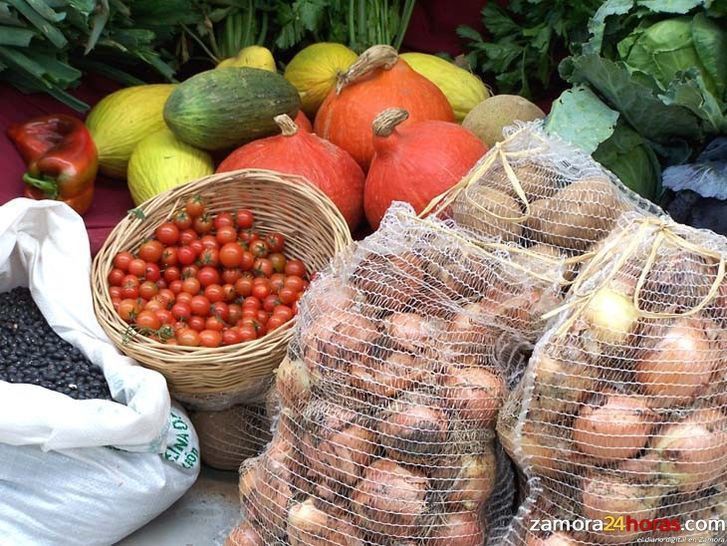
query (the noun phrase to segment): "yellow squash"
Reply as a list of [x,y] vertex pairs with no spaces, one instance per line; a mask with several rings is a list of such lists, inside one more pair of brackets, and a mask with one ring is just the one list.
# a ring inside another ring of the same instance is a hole
[[218,64],[216,68],[235,67],[249,67],[267,70],[272,72],[276,72],[276,66],[274,58],[269,49],[261,46],[253,45],[241,49],[236,56],[225,59]]
[[138,205],[156,195],[177,186],[213,173],[214,169],[212,158],[208,153],[193,147],[177,139],[171,131],[165,128],[144,138],[135,148],[128,165],[128,185],[134,203]]
[[468,71],[442,58],[428,54],[411,52],[401,54],[400,58],[406,61],[410,67],[436,85],[444,93],[453,109],[457,120],[461,122],[468,113],[478,104],[490,96],[488,89],[481,80]]
[[284,76],[299,91],[303,111],[312,118],[329,92],[335,87],[338,75],[346,70],[357,59],[357,55],[350,49],[342,44],[332,43],[315,43],[303,49],[295,55],[285,69]]
[[164,104],[175,86],[171,84],[157,84],[131,87],[119,90],[105,97],[92,109],[87,118],[86,124],[91,133],[99,155],[99,172],[109,177],[122,179],[126,177],[127,164],[136,145],[145,137],[166,127],[163,117]]

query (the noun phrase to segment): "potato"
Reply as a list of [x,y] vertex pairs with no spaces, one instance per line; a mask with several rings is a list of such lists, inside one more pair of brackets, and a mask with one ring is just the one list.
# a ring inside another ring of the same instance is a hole
[[460,225],[473,231],[481,237],[494,238],[500,238],[504,241],[518,241],[522,232],[522,227],[520,223],[522,219],[522,211],[520,203],[512,196],[483,184],[478,183],[468,188],[457,197],[458,201],[452,209],[452,217]]
[[524,222],[527,237],[537,242],[549,244],[567,250],[583,252],[593,243],[605,237],[613,227],[617,218],[630,207],[619,198],[619,191],[613,183],[604,178],[590,178],[577,181],[562,189],[550,198],[537,200],[530,205],[530,217]]

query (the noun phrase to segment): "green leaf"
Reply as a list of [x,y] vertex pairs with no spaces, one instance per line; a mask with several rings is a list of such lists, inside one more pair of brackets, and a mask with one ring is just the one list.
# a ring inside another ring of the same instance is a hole
[[634,0],[606,0],[598,9],[591,19],[588,24],[588,28],[591,38],[583,47],[583,54],[600,53],[602,48],[604,35],[606,28],[606,19],[611,16],[616,15],[622,15],[627,13],[634,7]]
[[665,105],[655,94],[655,90],[635,81],[623,64],[614,62],[594,54],[590,54],[570,59],[561,65],[563,76],[572,83],[587,83],[603,97],[608,105],[620,112],[627,122],[637,131],[650,140],[665,142],[673,138],[701,139],[703,132],[699,119],[690,110],[679,105]]
[[619,113],[606,106],[590,89],[584,86],[577,86],[564,92],[553,104],[550,112],[545,122],[544,129],[551,134],[556,134],[565,140],[579,147],[589,154],[593,153],[600,144],[612,135],[619,116]]
[[0,24],[6,25],[19,26],[25,26],[15,15],[10,12],[10,8],[8,4],[4,1],[0,1]]
[[694,47],[704,68],[712,79],[719,95],[724,97],[727,90],[727,31],[716,22],[706,17],[702,12],[694,16],[691,27]]
[[495,36],[505,36],[509,34],[520,32],[520,27],[508,16],[506,11],[494,2],[488,2],[482,12],[483,18],[483,23],[486,29]]
[[727,115],[723,113],[720,104],[707,88],[700,72],[694,68],[680,74],[678,78],[672,81],[666,92],[659,96],[666,105],[679,105],[687,108],[706,122],[706,131],[712,133],[719,133],[727,130]]
[[637,5],[647,8],[654,12],[660,13],[685,14],[697,7],[704,6],[705,4],[705,0],[637,0]]
[[25,47],[29,46],[31,39],[35,36],[35,32],[28,29],[4,26],[0,25],[0,45],[4,45],[20,47]]
[[63,0],[70,6],[83,15],[88,16],[92,13],[96,6],[96,0]]
[[26,3],[31,7],[40,15],[45,19],[51,22],[57,23],[61,21],[65,18],[65,12],[58,13],[53,10],[47,3],[42,0],[25,0]]
[[23,0],[8,0],[9,3],[35,27],[58,49],[63,48],[68,42],[63,33],[42,17]]
[[483,40],[481,34],[469,26],[462,25],[458,26],[456,31],[458,36],[462,38],[477,42],[482,42]]

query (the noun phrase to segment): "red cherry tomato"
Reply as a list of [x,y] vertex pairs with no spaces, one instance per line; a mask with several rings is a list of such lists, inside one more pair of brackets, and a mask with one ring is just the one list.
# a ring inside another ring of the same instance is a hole
[[139,285],[139,293],[140,297],[148,300],[153,298],[158,293],[159,289],[157,285],[153,282],[149,281],[145,281]]
[[182,291],[187,293],[193,296],[198,295],[201,289],[201,284],[198,278],[194,277],[187,277],[182,283]]
[[224,295],[222,287],[218,284],[211,284],[206,286],[204,290],[204,296],[208,299],[210,303],[221,302],[224,300]]
[[211,232],[213,227],[213,222],[209,214],[204,213],[200,216],[194,218],[193,223],[193,227],[199,235],[203,235],[207,234]]
[[185,321],[189,319],[191,315],[191,308],[189,304],[185,303],[176,302],[172,307],[171,312],[175,319]]
[[295,292],[301,292],[304,288],[304,282],[302,278],[296,275],[291,275],[286,277],[284,285],[286,289],[287,288]]
[[175,295],[180,293],[182,290],[183,282],[180,280],[175,280],[169,284],[169,288]]
[[245,298],[251,295],[252,291],[253,281],[249,278],[244,277],[239,279],[235,282],[235,289],[237,293],[241,296]]
[[293,260],[288,260],[285,266],[285,271],[284,271],[286,275],[294,275],[298,276],[302,278],[306,276],[306,269],[304,264],[301,260],[297,259],[291,259]]
[[142,311],[143,307],[138,299],[134,298],[128,298],[120,300],[118,311],[120,318],[126,322],[132,322],[138,314]]
[[228,306],[228,318],[225,320],[231,324],[236,324],[242,317],[242,308],[239,304],[231,303]]
[[253,270],[257,276],[261,276],[270,277],[274,271],[272,263],[270,259],[266,258],[257,258],[253,265]]
[[223,291],[224,301],[229,303],[234,301],[237,297],[237,293],[233,284],[224,284],[222,287]]
[[219,251],[215,248],[205,248],[199,256],[199,261],[201,265],[205,266],[209,266],[216,267],[219,263]]
[[278,328],[282,326],[286,321],[282,316],[276,315],[272,315],[269,319],[266,324],[266,326],[268,331],[273,331]]
[[149,310],[145,309],[138,314],[135,320],[135,324],[141,329],[154,331],[159,329],[161,326],[161,322],[154,311]]
[[236,229],[232,226],[222,226],[217,230],[216,237],[218,243],[221,246],[227,243],[235,242],[237,239],[237,233]]
[[[195,230],[191,228],[186,228],[188,229],[183,229],[180,233],[179,244],[184,246],[188,246],[198,240],[198,235]],[[191,219],[190,224],[191,226]]]
[[194,264],[183,267],[181,271],[181,275],[182,279],[184,279],[197,276],[200,269],[197,265]]
[[246,342],[251,341],[257,339],[257,330],[252,326],[248,325],[240,326],[239,330],[240,338],[241,342]]
[[198,332],[205,329],[206,319],[200,316],[192,315],[187,321],[188,326],[194,330]]
[[222,265],[227,268],[236,268],[240,266],[242,262],[244,252],[245,252],[239,244],[235,242],[226,242],[221,248],[219,252],[219,260]]
[[273,310],[273,316],[278,316],[282,317],[285,322],[293,318],[294,315],[292,310],[289,306],[283,305],[277,305]]
[[205,321],[205,329],[219,331],[221,332],[225,327],[224,321],[218,317],[214,316],[209,316]]
[[234,228],[235,220],[233,214],[229,212],[220,212],[215,216],[214,221],[214,227],[218,230],[223,227],[233,226]]
[[239,329],[235,328],[229,328],[222,331],[222,345],[233,345],[241,342],[242,338],[240,334]]
[[285,279],[285,275],[281,273],[275,273],[270,277],[270,281],[273,291],[276,293],[282,288],[284,287]]
[[115,256],[113,261],[114,267],[120,269],[125,272],[128,272],[129,263],[135,258],[130,252],[126,251],[122,251]]
[[274,270],[278,273],[282,273],[284,272],[287,261],[286,257],[281,253],[273,253],[268,256],[272,264]]
[[160,289],[167,288],[167,282],[163,279],[160,278],[160,279],[155,282]]
[[221,276],[222,281],[226,284],[230,284],[234,285],[238,279],[242,278],[242,271],[238,268],[233,268],[231,269],[224,269]]
[[266,284],[257,284],[252,287],[252,295],[262,301],[266,298],[271,294],[271,287]]
[[143,277],[145,273],[146,269],[146,262],[141,259],[137,258],[132,260],[129,264],[128,269],[128,273],[134,275],[138,277]]
[[209,266],[205,266],[200,269],[197,278],[202,286],[208,286],[214,284],[219,284],[220,278],[219,271],[215,267]]
[[197,257],[204,249],[204,244],[201,240],[197,239],[193,241],[188,245],[194,252]]
[[164,280],[168,283],[170,283],[181,278],[181,273],[178,267],[174,266],[170,266],[165,269],[163,275]]
[[119,268],[113,268],[109,273],[107,279],[109,284],[113,287],[121,286],[123,280],[126,274],[125,271]]
[[178,249],[177,254],[178,260],[180,264],[184,266],[193,264],[197,258],[197,253],[189,246],[183,246]]
[[204,249],[209,248],[219,249],[219,243],[214,235],[205,235],[200,239],[199,239]]
[[156,311],[157,316],[163,325],[169,325],[174,322],[174,318],[170,310],[165,309],[161,309]]
[[158,265],[155,263],[148,262],[150,263],[146,263],[144,275],[145,279],[151,281],[156,282],[161,279],[161,272]]
[[168,289],[160,289],[158,293],[155,297],[161,301],[166,305],[164,306],[170,306],[174,302],[176,298],[176,294],[172,290]]
[[249,229],[253,226],[254,220],[254,215],[251,210],[245,209],[241,209],[236,212],[235,218],[238,229]]
[[240,267],[242,271],[248,271],[252,269],[255,262],[255,258],[253,254],[248,251],[243,251],[242,260],[241,258]]
[[188,199],[185,205],[185,211],[191,218],[195,218],[202,215],[204,213],[206,206],[206,202],[201,196],[197,195]]
[[197,295],[192,298],[190,305],[193,314],[199,316],[206,317],[209,313],[211,305],[209,300],[205,296]]
[[193,296],[193,295],[183,291],[176,295],[176,300],[174,300],[178,303],[185,303],[189,305]]
[[268,244],[263,240],[256,240],[251,243],[249,247],[250,251],[255,257],[260,258],[264,258],[268,255],[270,250]]
[[176,224],[172,222],[163,222],[155,231],[155,235],[157,240],[164,245],[173,245],[177,243],[180,235],[180,231]]
[[222,336],[221,332],[213,330],[207,329],[200,332],[199,337],[201,346],[212,348],[215,347],[219,347],[222,342]]
[[111,286],[109,289],[109,293],[111,298],[114,299],[121,299],[121,287],[117,285],[118,286]]
[[174,246],[170,246],[165,248],[162,254],[161,263],[165,266],[176,266],[178,263],[178,248]]
[[263,303],[263,309],[268,312],[273,312],[276,306],[280,305],[280,301],[276,294],[270,294],[264,298]]
[[200,338],[198,332],[191,328],[182,328],[176,332],[176,337],[177,343],[181,346],[199,346],[200,342]]
[[262,305],[261,300],[253,296],[249,296],[244,299],[242,305],[243,311],[246,309],[251,309],[257,312],[257,311],[261,309]]
[[270,252],[279,253],[283,251],[285,243],[285,238],[283,234],[277,232],[273,232],[266,235],[265,240],[270,248]]
[[160,260],[164,247],[162,243],[158,240],[150,240],[143,243],[140,247],[138,252],[139,258],[145,261],[145,262],[156,263]]
[[121,289],[121,294],[122,298],[127,299],[136,299],[139,295],[139,289],[140,283],[138,277],[130,274],[125,276],[122,280]]
[[192,219],[188,213],[184,210],[179,210],[175,215],[173,220],[175,224],[179,229],[181,231],[186,230],[190,228],[192,224]]
[[296,301],[298,297],[298,292],[286,287],[285,287],[279,291],[278,296],[282,304],[289,305]]
[[222,301],[212,303],[210,310],[210,315],[215,316],[226,322],[228,321],[229,315],[229,309],[228,304]]

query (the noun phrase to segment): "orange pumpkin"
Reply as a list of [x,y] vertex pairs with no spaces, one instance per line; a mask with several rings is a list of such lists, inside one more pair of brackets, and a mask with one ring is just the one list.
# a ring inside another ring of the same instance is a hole
[[314,132],[346,150],[366,170],[374,154],[371,131],[372,122],[379,113],[390,107],[400,107],[409,112],[409,123],[426,120],[454,121],[454,113],[446,97],[438,87],[416,72],[404,61],[399,58],[395,49],[389,46],[377,45],[366,50],[348,70],[339,77],[336,88],[330,92],[319,109],[314,122]]
[[364,210],[370,225],[376,229],[386,211],[393,201],[409,202],[419,214],[432,199],[456,184],[487,151],[487,147],[470,131],[455,123],[427,120],[406,124],[407,113],[404,109],[392,108],[386,110],[376,117],[373,124],[373,144],[375,153],[367,175],[364,192]]
[[313,128],[311,123],[303,111],[304,110],[299,110],[299,111],[294,120],[295,124],[302,130],[309,133],[313,132]]

